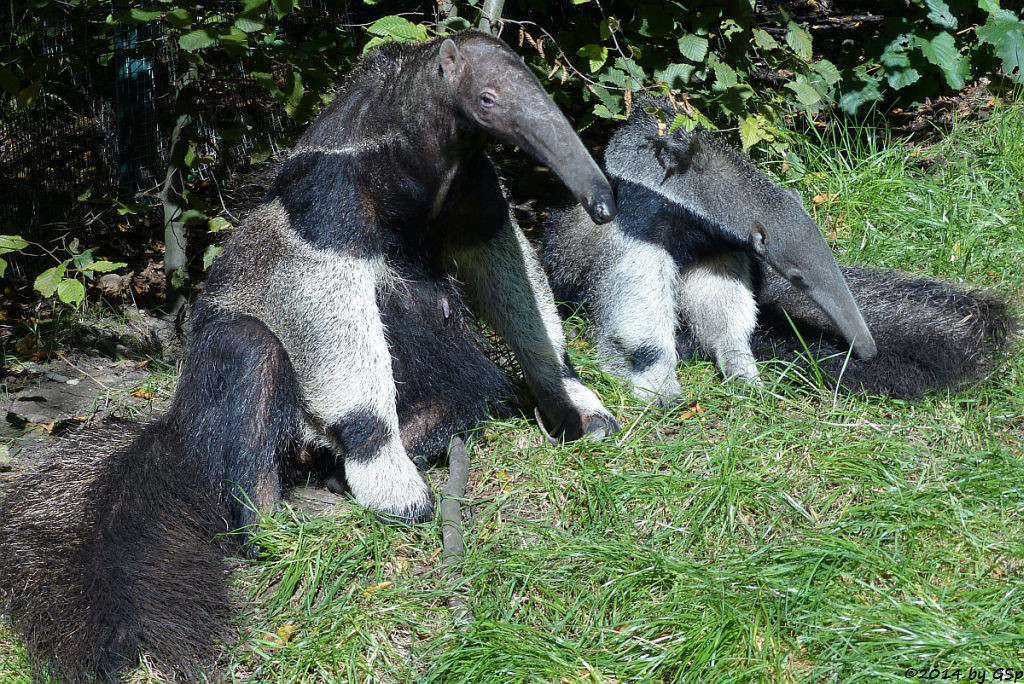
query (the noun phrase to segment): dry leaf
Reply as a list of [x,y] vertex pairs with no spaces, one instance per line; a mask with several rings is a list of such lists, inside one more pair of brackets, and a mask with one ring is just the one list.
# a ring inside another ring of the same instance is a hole
[[279,627],[274,635],[267,634],[263,637],[264,641],[268,641],[282,645],[288,643],[296,632],[299,630],[299,625],[292,623],[284,623]]
[[152,389],[142,386],[132,390],[130,393],[131,396],[144,399],[151,400],[155,398],[155,394]]
[[679,415],[679,420],[687,420],[697,416],[701,416],[706,413],[706,409],[700,405],[697,401],[691,401],[688,409]]
[[390,581],[384,581],[370,586],[364,589],[364,595],[369,595],[377,591],[388,588],[394,585],[394,582],[389,580]]
[[19,341],[15,347],[16,353],[26,354],[34,348],[36,343],[36,339],[32,334],[28,334]]
[[812,200],[816,205],[820,205],[826,203],[830,203],[838,199],[839,195],[832,193],[822,193],[814,196]]

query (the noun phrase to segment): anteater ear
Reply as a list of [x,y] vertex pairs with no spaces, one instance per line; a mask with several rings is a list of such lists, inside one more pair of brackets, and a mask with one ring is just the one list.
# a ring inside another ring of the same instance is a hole
[[440,66],[445,79],[449,86],[454,86],[457,82],[461,74],[464,65],[462,57],[455,43],[450,39],[446,39],[442,44],[440,48]]

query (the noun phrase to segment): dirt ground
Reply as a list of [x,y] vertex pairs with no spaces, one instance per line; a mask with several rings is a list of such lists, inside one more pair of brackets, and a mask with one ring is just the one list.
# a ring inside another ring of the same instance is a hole
[[128,308],[120,318],[104,317],[100,322],[76,324],[67,342],[46,350],[33,347],[39,341],[29,334],[14,342],[19,352],[17,361],[12,355],[5,358],[0,401],[0,484],[10,479],[13,473],[31,467],[44,458],[55,437],[79,426],[116,418],[142,420],[160,410],[169,399],[172,388],[171,373],[180,356],[181,346],[173,324],[138,308]]

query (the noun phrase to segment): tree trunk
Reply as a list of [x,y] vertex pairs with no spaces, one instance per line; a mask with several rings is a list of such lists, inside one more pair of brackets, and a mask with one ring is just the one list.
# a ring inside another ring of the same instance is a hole
[[186,155],[194,132],[193,103],[193,88],[189,80],[180,87],[175,99],[176,120],[171,138],[167,171],[161,194],[161,200],[163,208],[165,253],[164,257],[165,295],[169,317],[175,317],[187,301],[188,286],[187,229],[182,217],[188,206],[184,195],[187,172]]
[[503,12],[504,0],[485,0],[481,12],[481,16],[479,24],[479,29],[483,31],[496,34],[498,23]]

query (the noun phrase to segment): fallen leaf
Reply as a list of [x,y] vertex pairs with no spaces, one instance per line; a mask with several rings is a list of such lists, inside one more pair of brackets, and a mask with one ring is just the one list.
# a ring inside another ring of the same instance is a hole
[[131,396],[144,399],[151,400],[155,398],[155,394],[151,388],[143,386],[133,389],[130,393]]
[[697,416],[701,416],[706,413],[706,409],[700,405],[697,401],[691,401],[688,409],[679,415],[679,420],[687,420]]
[[36,339],[32,334],[28,334],[19,341],[15,347],[15,351],[22,354],[27,354],[35,347]]
[[299,625],[292,623],[283,623],[277,630],[275,634],[265,634],[263,640],[283,645],[289,642],[294,634],[299,630]]
[[394,585],[393,581],[387,580],[389,581],[383,581],[376,584],[370,586],[364,589],[364,595],[369,595],[377,591],[388,588]]
[[812,200],[816,205],[820,205],[826,203],[830,203],[838,199],[839,195],[832,193],[822,193],[813,197]]

